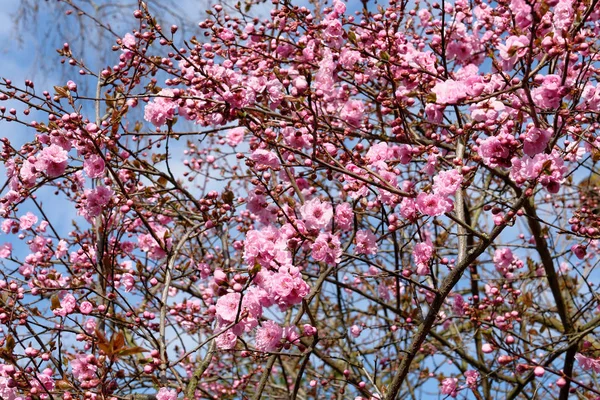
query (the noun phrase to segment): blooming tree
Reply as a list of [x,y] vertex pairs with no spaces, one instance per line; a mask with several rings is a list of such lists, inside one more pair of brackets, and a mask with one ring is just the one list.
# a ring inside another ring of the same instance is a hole
[[[597,118],[600,108],[600,8],[595,0],[407,2],[391,0],[385,5],[351,9],[342,1],[311,7],[275,0],[268,19],[255,18],[242,8],[229,14],[215,5],[192,37],[179,37],[177,26],[163,27],[143,1],[130,13],[135,29],[115,39],[114,60],[97,74],[65,44],[58,53],[79,71],[79,77],[44,91],[28,81],[21,85],[4,78],[0,84],[1,120],[26,127],[28,138],[3,138],[1,156],[7,178],[1,192],[0,367],[0,396],[5,399],[274,399],[345,398],[368,399],[427,398],[434,395],[461,398],[599,398],[600,344],[596,338],[600,322],[599,271],[600,208],[595,164],[600,157]],[[77,82],[94,82],[95,94],[79,93]],[[56,214],[57,208],[74,212],[72,224]],[[71,3],[74,13],[86,13]]]

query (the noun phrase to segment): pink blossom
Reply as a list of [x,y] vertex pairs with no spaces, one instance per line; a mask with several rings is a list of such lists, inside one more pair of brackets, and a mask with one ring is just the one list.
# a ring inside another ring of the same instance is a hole
[[579,353],[575,356],[575,358],[583,370],[592,370],[596,373],[600,373],[600,360],[591,358],[592,357],[587,357]]
[[280,163],[279,159],[276,154],[270,151],[262,149],[256,149],[252,154],[250,158],[257,164],[274,169],[278,169],[280,167]]
[[84,301],[80,304],[79,308],[81,313],[84,314],[88,314],[92,312],[93,310],[93,305],[88,301]]
[[110,201],[115,193],[110,188],[103,186],[99,186],[95,189],[87,189],[85,192],[86,198],[86,202],[85,207],[80,209],[80,213],[87,218],[91,218],[100,215],[104,208]]
[[500,57],[507,62],[507,69],[510,69],[518,59],[526,55],[528,50],[530,39],[526,36],[523,35],[519,36],[512,36],[508,37],[505,44],[498,44],[499,53]]
[[456,104],[467,97],[467,93],[468,87],[462,82],[449,79],[448,80],[441,82],[436,83],[432,90],[432,91],[436,96],[436,104]]
[[234,322],[238,314],[238,310],[240,305],[240,300],[241,296],[240,293],[229,293],[219,298],[216,304],[216,314],[221,320],[229,323]]
[[136,45],[136,40],[135,36],[130,33],[126,33],[124,37],[121,40],[122,46],[124,47],[123,51],[125,52],[127,51],[131,51],[128,49],[134,49]]
[[257,263],[262,266],[268,267],[275,257],[277,252],[275,242],[278,238],[278,234],[269,232],[271,228],[266,228],[262,230],[252,230],[247,232],[245,241],[244,242],[244,259],[247,265],[252,267]]
[[555,109],[560,107],[562,98],[566,93],[561,83],[561,77],[558,75],[551,75],[541,76],[537,75],[535,79],[537,81],[541,81],[541,86],[532,91],[532,96],[535,104],[539,107],[549,109]]
[[552,135],[552,129],[543,129],[530,126],[526,133],[522,135],[524,142],[523,150],[528,156],[533,157],[537,154],[542,153],[546,148],[549,142]]
[[417,274],[422,276],[426,275],[430,273],[429,265],[429,261],[433,253],[433,248],[430,243],[424,242],[420,242],[415,245],[413,251],[413,255],[417,267],[416,270]]
[[334,265],[340,262],[342,253],[341,245],[339,237],[337,235],[333,235],[329,233],[320,233],[312,247],[312,256],[314,260],[324,262],[329,265]]
[[355,250],[356,254],[361,254],[372,255],[377,254],[378,249],[377,242],[377,238],[370,230],[366,229],[367,230],[358,230],[355,236],[356,246]]
[[215,339],[216,344],[219,349],[226,350],[230,350],[235,348],[237,341],[237,337],[232,329],[228,329],[228,330],[222,333],[218,336]]
[[501,249],[496,249],[494,255],[493,260],[496,268],[501,269],[508,268],[514,259],[512,252],[509,248],[499,248]]
[[300,213],[307,229],[316,230],[326,228],[330,222],[333,216],[333,208],[329,202],[322,202],[319,198],[314,198],[304,203],[300,208]]
[[121,275],[120,283],[124,286],[126,292],[131,292],[135,286],[135,279],[133,275],[129,273],[125,273]]
[[3,232],[7,234],[15,227],[16,223],[14,220],[10,219],[4,219],[1,224],[1,228]]
[[433,192],[438,195],[445,196],[453,195],[460,187],[463,180],[463,177],[458,170],[454,169],[446,171],[441,171],[438,175],[434,177]]
[[283,334],[283,329],[279,325],[272,321],[266,321],[257,329],[256,336],[256,346],[257,350],[267,352],[275,351],[280,345]]
[[61,239],[58,243],[56,248],[55,255],[56,258],[59,259],[63,257],[67,254],[68,246],[67,248],[67,243],[65,240]]
[[551,193],[557,193],[568,169],[564,165],[564,160],[556,150],[553,150],[551,154],[539,153],[533,158],[526,156],[520,159],[515,157],[511,160],[512,166],[510,176],[517,184],[521,185],[527,181],[536,179]]
[[26,185],[31,186],[35,183],[35,181],[38,176],[37,170],[34,164],[28,161],[29,160],[24,160],[20,169],[19,174],[22,180]]
[[177,400],[177,391],[173,389],[169,389],[165,387],[163,387],[157,392],[156,396],[156,400]]
[[417,217],[417,208],[414,199],[408,197],[404,197],[400,205],[400,209],[399,213],[402,217],[411,221],[415,220]]
[[457,385],[458,379],[456,378],[447,378],[442,381],[442,385],[441,392],[442,394],[449,395],[452,397],[457,397],[458,394],[457,389]]
[[53,391],[55,386],[54,380],[52,377],[54,373],[51,368],[46,368],[40,373],[36,373],[36,379],[32,379],[30,382],[31,386],[37,390],[40,394],[40,398],[43,400],[51,398],[48,393]]
[[154,101],[148,103],[145,107],[144,117],[146,121],[150,122],[157,127],[159,127],[165,124],[167,120],[173,120],[173,119],[178,108],[178,103],[173,98],[173,91],[170,89],[162,89],[154,99]]
[[19,229],[22,230],[26,230],[31,228],[34,224],[38,222],[38,217],[33,214],[34,213],[28,212],[27,213],[19,218],[20,223],[19,225]]
[[414,245],[413,256],[416,263],[419,264],[428,263],[433,253],[433,249],[431,245],[425,242],[421,242]]
[[49,178],[57,177],[63,174],[66,168],[68,161],[68,152],[61,147],[55,144],[52,144],[42,150],[38,157],[37,161],[35,164],[36,169],[40,171],[45,171]]
[[3,259],[10,257],[12,252],[12,244],[7,242],[1,245],[0,246],[0,258],[4,258]]
[[416,202],[416,206],[417,210],[423,214],[431,216],[439,216],[447,212],[452,211],[453,207],[453,203],[448,200],[444,197],[437,194],[429,194],[422,192],[417,196]]
[[358,100],[348,100],[344,105],[340,113],[340,118],[349,125],[353,127],[359,127],[362,121],[364,113],[364,105],[362,101]]
[[94,357],[82,354],[78,354],[71,362],[72,371],[73,375],[77,380],[82,381],[90,380],[94,378],[97,370],[97,366],[91,363]]
[[477,384],[480,376],[478,372],[473,370],[467,370],[464,374],[466,381],[467,386],[473,389],[477,387]]
[[350,332],[352,336],[356,338],[359,337],[362,331],[362,329],[357,325],[352,325],[350,329]]
[[479,144],[478,151],[479,154],[482,158],[485,164],[493,168],[499,166],[508,166],[510,165],[506,159],[510,154],[509,148],[496,136],[490,136],[484,140]]
[[84,161],[84,170],[90,178],[96,178],[100,177],[104,174],[105,168],[105,163],[103,159],[97,155],[93,154]]
[[335,209],[335,219],[334,219],[336,226],[343,230],[348,230],[352,229],[353,224],[354,220],[354,213],[352,207],[349,203],[345,202],[338,205]]
[[55,315],[64,317],[69,314],[75,311],[77,303],[76,298],[72,294],[68,293],[63,298],[60,302],[60,307],[53,310]]
[[241,143],[244,137],[245,129],[244,127],[239,127],[231,129],[227,132],[227,136],[226,140],[228,145],[232,147],[234,147]]

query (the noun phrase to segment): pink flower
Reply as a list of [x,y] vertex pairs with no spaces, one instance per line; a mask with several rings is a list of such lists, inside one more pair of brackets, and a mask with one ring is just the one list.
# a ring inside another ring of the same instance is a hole
[[333,208],[329,202],[322,202],[319,198],[314,198],[304,203],[300,208],[300,213],[307,229],[318,230],[327,227],[333,216]]
[[256,149],[250,157],[256,164],[271,168],[276,169],[280,167],[280,163],[279,159],[276,154],[270,151],[262,149]]
[[504,60],[508,62],[508,69],[512,68],[517,59],[522,57],[527,54],[528,49],[530,40],[527,36],[522,35],[520,36],[512,36],[508,37],[505,44],[498,44],[499,53],[500,57]]
[[575,356],[575,358],[583,370],[592,370],[596,373],[600,373],[600,360],[595,359],[588,357],[585,356],[579,353]]
[[450,395],[452,397],[457,397],[458,393],[457,392],[457,385],[458,379],[456,378],[446,378],[442,383],[441,393],[446,395]]
[[61,239],[58,243],[56,248],[55,255],[56,258],[59,259],[63,257],[67,254],[68,246],[67,248],[67,243],[65,240]]
[[85,207],[80,208],[80,213],[87,218],[91,218],[100,215],[104,208],[110,201],[115,193],[112,190],[104,186],[98,186],[97,188],[92,190],[88,189],[85,191],[86,199]]
[[312,247],[312,256],[314,260],[324,262],[329,265],[335,265],[341,261],[342,250],[340,240],[338,236],[327,233],[320,233]]
[[40,399],[45,400],[49,398],[48,392],[52,392],[54,390],[55,384],[53,377],[53,372],[51,368],[46,368],[40,373],[36,373],[36,379],[31,379],[30,383],[32,387],[32,389],[36,389],[40,395]]
[[429,266],[429,261],[433,253],[433,249],[431,244],[424,242],[420,242],[415,245],[413,251],[413,257],[415,261],[417,268],[416,270],[417,274],[423,276],[429,274],[430,271]]
[[121,40],[122,46],[124,47],[123,51],[131,51],[127,49],[134,49],[136,45],[136,40],[135,36],[130,33],[126,33],[124,37]]
[[215,339],[216,344],[219,349],[226,350],[230,350],[235,348],[237,341],[237,337],[232,329],[228,329],[228,330],[222,333],[218,336]]
[[28,160],[24,160],[19,172],[20,177],[26,185],[31,186],[35,183],[35,181],[38,176],[37,170],[34,164],[30,163]]
[[447,212],[452,211],[453,207],[453,203],[448,200],[444,197],[437,194],[429,194],[422,192],[417,196],[416,202],[416,206],[417,210],[423,214],[431,216],[439,216]]
[[431,245],[425,242],[421,242],[414,245],[413,256],[416,263],[419,264],[428,263],[433,253],[433,249]]
[[226,141],[229,146],[234,147],[241,143],[244,137],[245,129],[244,127],[238,127],[236,128],[230,129],[227,134],[227,136]]
[[363,254],[372,255],[376,254],[378,250],[377,242],[377,237],[369,230],[358,230],[355,237],[356,245],[355,250],[356,254]]
[[480,376],[478,372],[473,370],[467,370],[464,374],[466,381],[467,386],[473,389],[477,387],[477,384]]
[[561,77],[558,75],[549,75],[545,76],[536,76],[534,81],[541,81],[541,86],[532,91],[532,95],[535,105],[543,108],[556,109],[560,106],[562,99],[566,92],[561,84]]
[[29,212],[28,211],[25,215],[20,217],[19,220],[20,221],[19,228],[21,230],[26,230],[31,228],[34,224],[38,222],[38,218],[33,213]]
[[449,79],[443,82],[439,82],[433,87],[432,91],[436,96],[436,104],[456,104],[467,97],[468,87],[462,82]]
[[485,164],[493,168],[499,165],[504,166],[508,166],[510,165],[506,159],[510,154],[509,148],[496,136],[491,136],[482,141],[479,145],[478,152],[482,158]]
[[97,370],[97,365],[90,363],[95,357],[82,354],[78,354],[75,359],[71,361],[72,372],[75,379],[81,381],[85,381],[93,379]]
[[438,195],[445,196],[453,195],[459,188],[463,180],[463,177],[457,169],[451,169],[453,170],[439,172],[441,173],[434,177],[433,192]]
[[276,350],[280,346],[283,333],[283,329],[279,325],[272,321],[266,321],[257,329],[256,336],[256,346],[257,350],[266,352],[270,352]]
[[351,205],[345,202],[338,205],[335,209],[335,219],[334,219],[336,226],[343,230],[348,230],[352,229],[353,224],[354,220],[354,213]]
[[165,387],[161,387],[156,395],[156,399],[159,400],[177,400],[177,391],[173,389],[169,389]]
[[408,197],[404,197],[400,205],[401,209],[400,209],[399,213],[402,217],[411,221],[415,220],[417,216],[417,211],[416,204],[414,200],[414,199]]
[[84,314],[88,314],[92,312],[93,310],[93,306],[89,301],[85,301],[81,303],[79,307],[81,313]]
[[568,169],[564,165],[564,160],[556,150],[553,150],[551,154],[539,153],[532,158],[525,156],[520,159],[514,156],[512,160],[512,167],[509,175],[517,184],[521,185],[527,181],[536,179],[551,193],[557,193]]
[[359,326],[355,325],[352,325],[350,329],[350,332],[352,336],[356,338],[359,337],[362,331],[362,330]]
[[5,243],[1,245],[0,246],[0,258],[9,258],[12,252],[12,244],[10,243]]
[[55,315],[64,317],[76,310],[77,301],[72,294],[68,293],[63,298],[60,302],[60,307],[53,310]]
[[533,158],[536,154],[542,153],[546,148],[549,142],[552,135],[552,129],[542,129],[531,126],[523,136],[524,142],[523,149],[524,153]]
[[124,286],[126,292],[131,292],[133,289],[135,285],[135,279],[133,275],[129,273],[125,273],[121,275],[120,283]]
[[55,144],[52,144],[42,150],[35,164],[36,170],[45,171],[47,175],[51,178],[59,176],[63,174],[66,168],[68,160],[68,152],[61,147]]
[[512,252],[509,248],[502,248],[500,249],[496,249],[494,254],[493,261],[497,269],[501,269],[508,268],[514,259]]
[[157,127],[159,127],[165,124],[167,120],[173,120],[173,119],[178,108],[178,103],[173,98],[173,91],[169,89],[162,89],[157,95],[154,101],[150,102],[145,106],[144,119]]
[[234,322],[238,313],[238,309],[240,305],[240,293],[229,293],[219,298],[216,304],[216,314],[221,320],[229,323]]
[[105,167],[105,163],[103,159],[99,155],[93,154],[84,161],[84,170],[90,178],[96,178],[101,177],[104,173]]
[[364,113],[364,105],[362,101],[358,100],[348,100],[344,105],[340,113],[340,118],[349,125],[353,127],[359,127],[362,121]]
[[269,267],[276,255],[275,239],[276,241],[278,236],[270,235],[269,227],[262,230],[252,230],[247,232],[245,241],[244,242],[244,259],[248,266],[252,268],[257,263],[262,266]]

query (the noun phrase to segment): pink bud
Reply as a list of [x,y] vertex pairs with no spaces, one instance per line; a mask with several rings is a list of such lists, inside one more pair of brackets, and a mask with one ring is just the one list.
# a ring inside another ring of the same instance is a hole
[[571,250],[575,255],[578,259],[582,259],[585,257],[586,253],[586,247],[580,244],[576,245],[571,246]]
[[545,371],[545,369],[543,367],[539,366],[534,369],[534,374],[536,377],[540,377],[544,375]]
[[222,285],[227,282],[227,276],[222,270],[218,269],[216,269],[214,273],[214,279],[216,284],[218,285]]
[[486,343],[482,345],[482,349],[483,353],[489,354],[490,353],[494,351],[493,347],[490,344]]

